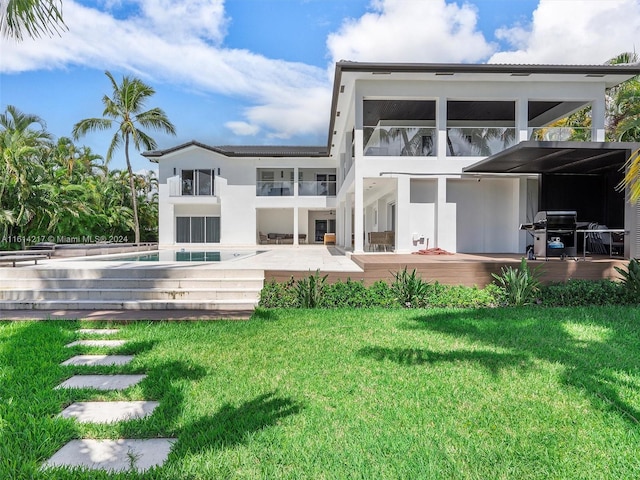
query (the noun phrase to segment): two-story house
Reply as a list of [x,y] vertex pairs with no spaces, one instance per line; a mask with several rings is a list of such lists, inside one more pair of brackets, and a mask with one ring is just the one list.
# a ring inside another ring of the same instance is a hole
[[[607,90],[640,73],[640,65],[595,66],[456,64],[395,64],[339,62],[336,67],[327,146],[315,147],[284,147],[210,146],[194,142],[159,151],[145,152],[144,156],[159,164],[160,201],[159,240],[161,245],[207,244],[236,245],[324,243],[326,232],[335,234],[336,244],[359,253],[383,246],[404,254],[430,246],[463,253],[523,253],[531,239],[518,226],[531,221],[540,210],[577,211],[577,221],[585,225],[595,223],[629,231],[625,239],[626,256],[640,256],[640,207],[625,202],[625,193],[618,190],[624,163],[639,144],[605,143],[605,101]],[[557,127],[555,122],[585,107],[590,107],[590,127]]]

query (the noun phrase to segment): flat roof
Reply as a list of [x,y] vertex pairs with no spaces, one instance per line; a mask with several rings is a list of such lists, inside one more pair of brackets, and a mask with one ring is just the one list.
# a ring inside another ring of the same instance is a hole
[[635,150],[640,149],[640,143],[615,142],[545,141],[524,141],[463,169],[465,173],[535,174],[544,173],[569,174],[596,174],[615,169],[620,169]]

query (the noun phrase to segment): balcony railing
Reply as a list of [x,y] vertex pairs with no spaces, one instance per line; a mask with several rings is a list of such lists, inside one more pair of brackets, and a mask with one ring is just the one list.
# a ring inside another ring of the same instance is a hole
[[256,184],[256,196],[293,196],[294,193],[293,182],[287,181],[257,181]]
[[529,129],[529,140],[546,141],[592,141],[591,128],[587,127],[538,127]]
[[428,127],[415,127],[378,126],[374,127],[364,127],[364,156],[433,156],[437,155],[437,129]]
[[516,143],[516,128],[512,127],[484,127],[482,128],[475,127],[471,128],[447,128],[447,156],[489,156],[504,150],[512,146]]
[[175,197],[186,196],[190,197],[197,196],[215,196],[214,182],[207,182],[203,181],[195,184],[192,179],[183,179],[179,176],[176,176],[167,178],[167,182],[169,189],[169,197]]
[[299,181],[298,184],[298,194],[301,196],[336,196],[336,181]]

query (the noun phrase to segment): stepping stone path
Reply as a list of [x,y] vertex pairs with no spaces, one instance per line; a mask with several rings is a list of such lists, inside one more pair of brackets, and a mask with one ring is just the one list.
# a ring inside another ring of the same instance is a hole
[[110,335],[118,333],[119,329],[80,329],[76,331],[81,334],[96,335]]
[[[70,441],[42,465],[42,469],[59,466],[78,467],[116,472],[131,471],[142,472],[154,466],[160,466],[166,461],[175,438],[157,438],[153,439],[134,439],[100,440],[86,439]],[[110,423],[143,418],[151,415],[160,402],[154,401],[116,401],[112,402],[76,402],[62,411],[59,416],[66,418],[73,418],[82,423]],[[91,388],[101,390],[120,390],[136,384],[145,379],[147,375],[75,375],[54,388]],[[86,365],[90,366],[105,365],[125,365],[133,359],[133,355],[77,355],[65,361],[61,365]],[[77,345],[96,347],[119,347],[126,344],[126,340],[79,340],[65,345],[70,348]],[[79,333],[90,335],[94,334],[109,335],[117,333],[118,329],[79,329]]]
[[60,416],[64,418],[73,418],[82,423],[111,423],[119,421],[143,418],[150,415],[160,402],[152,401],[115,401],[113,402],[77,402],[71,405],[61,412]]
[[72,467],[82,467],[118,472],[134,470],[138,472],[142,472],[154,466],[161,466],[168,456],[172,445],[176,439],[161,438],[144,440],[132,439],[108,440],[95,440],[91,439],[73,440],[68,443],[57,452],[44,464],[43,468],[59,466]]
[[54,389],[69,388],[91,388],[101,390],[122,390],[134,385],[146,378],[146,375],[74,375],[59,385]]
[[110,347],[112,348],[124,346],[127,342],[124,340],[78,340],[65,345],[68,348],[76,346],[104,347]]
[[115,365],[119,366],[128,364],[133,360],[134,356],[132,355],[77,355],[61,363],[64,366],[70,365],[83,366],[106,366]]

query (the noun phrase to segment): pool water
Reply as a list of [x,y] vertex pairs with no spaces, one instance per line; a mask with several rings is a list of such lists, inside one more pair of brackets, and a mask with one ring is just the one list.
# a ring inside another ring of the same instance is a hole
[[87,258],[87,260],[108,261],[141,262],[220,262],[236,260],[256,255],[263,252],[255,251],[234,252],[232,251],[201,251],[179,250],[159,250],[161,251],[146,252],[124,255],[112,255],[99,258]]

